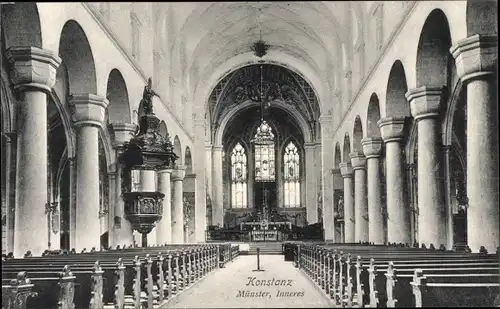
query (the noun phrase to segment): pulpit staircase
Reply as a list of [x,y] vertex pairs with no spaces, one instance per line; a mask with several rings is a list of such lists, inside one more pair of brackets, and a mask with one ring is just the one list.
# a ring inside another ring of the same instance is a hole
[[278,255],[282,254],[282,243],[280,242],[251,242],[253,243],[249,243],[249,255],[256,255],[257,253],[257,248],[260,248],[260,254],[263,255]]

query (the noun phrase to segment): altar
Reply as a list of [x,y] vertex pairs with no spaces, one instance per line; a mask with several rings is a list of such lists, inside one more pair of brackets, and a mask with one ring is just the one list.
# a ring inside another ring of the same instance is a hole
[[255,231],[251,231],[250,234],[250,240],[253,241],[278,241],[279,239],[279,231],[275,230],[257,230]]
[[[244,222],[240,223],[240,229],[241,231],[248,230],[260,231],[261,230],[281,230],[287,227],[290,231],[292,228],[291,222],[268,222],[264,221],[262,222]],[[245,228],[248,227],[250,228]]]

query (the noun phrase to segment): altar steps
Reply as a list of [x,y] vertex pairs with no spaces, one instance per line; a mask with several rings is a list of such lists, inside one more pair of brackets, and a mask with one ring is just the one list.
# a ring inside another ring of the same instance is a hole
[[281,255],[282,253],[282,243],[280,242],[251,242],[253,243],[249,243],[250,247],[248,253],[250,255],[256,255],[257,253],[257,248],[261,249],[260,250],[260,254],[263,255]]

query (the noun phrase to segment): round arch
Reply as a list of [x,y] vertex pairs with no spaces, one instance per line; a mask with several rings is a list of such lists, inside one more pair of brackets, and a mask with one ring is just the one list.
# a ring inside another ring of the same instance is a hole
[[348,133],[346,133],[344,137],[343,145],[342,160],[343,163],[350,163],[351,161],[350,155],[351,151],[351,146],[350,137]]
[[190,146],[186,146],[185,152],[184,163],[185,167],[186,165],[186,173],[189,174],[193,173],[192,164],[192,158],[191,151],[189,147]]
[[109,102],[107,110],[108,115],[108,119],[110,123],[130,123],[131,119],[129,99],[127,87],[124,79],[121,73],[118,69],[112,69],[109,74],[107,84],[107,94],[106,96]]
[[381,137],[381,134],[380,129],[377,123],[380,118],[380,109],[379,100],[377,94],[373,93],[370,98],[368,105],[367,114],[366,133],[367,137]]
[[14,46],[30,46],[40,48],[42,48],[42,36],[39,12],[36,3],[26,2],[17,2],[15,3],[4,4],[1,6],[2,12],[1,11],[2,27],[1,31],[5,39],[5,49]]
[[410,116],[410,107],[405,96],[408,90],[405,71],[402,63],[400,60],[396,60],[393,64],[391,68],[387,84],[386,95],[385,113],[386,117],[406,117]]
[[362,146],[361,141],[363,138],[363,133],[362,122],[360,117],[358,114],[355,119],[353,130],[353,152],[356,152],[363,153],[363,149]]
[[162,120],[160,123],[159,128],[159,133],[164,137],[165,137],[169,136],[168,129],[166,124],[165,121]]
[[448,80],[450,77],[448,64],[451,58],[449,50],[451,46],[451,35],[448,20],[444,12],[439,9],[435,9],[428,15],[421,31],[418,46],[416,64],[417,88],[425,85],[440,86],[449,85]]
[[498,36],[498,26],[497,22],[498,2],[489,0],[468,0],[467,3],[466,13],[467,29],[467,36],[471,36],[475,34],[484,35],[494,36]]
[[334,160],[334,168],[337,169],[339,168],[339,164],[342,162],[341,157],[342,157],[341,153],[341,149],[340,144],[338,141],[335,145]]
[[97,94],[97,84],[96,69],[94,59],[91,48],[86,35],[81,26],[74,20],[69,20],[64,25],[61,33],[59,47],[59,54],[68,71],[69,90],[70,94],[81,93],[88,93]]
[[181,165],[185,162],[183,162],[182,148],[180,140],[177,134],[174,138],[173,147],[174,153],[178,156],[177,165]]

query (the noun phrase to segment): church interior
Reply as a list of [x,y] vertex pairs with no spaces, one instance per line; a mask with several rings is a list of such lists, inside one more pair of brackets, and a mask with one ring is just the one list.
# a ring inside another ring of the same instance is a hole
[[[199,308],[290,307],[396,307],[499,306],[499,203],[497,57],[497,2],[492,0],[451,1],[144,2],[4,2],[0,3],[1,196],[2,200],[2,309],[44,308]],[[293,290],[275,286],[253,291],[247,287],[284,274],[295,280]],[[247,275],[257,278],[246,285]],[[198,299],[189,290],[200,291]]]

